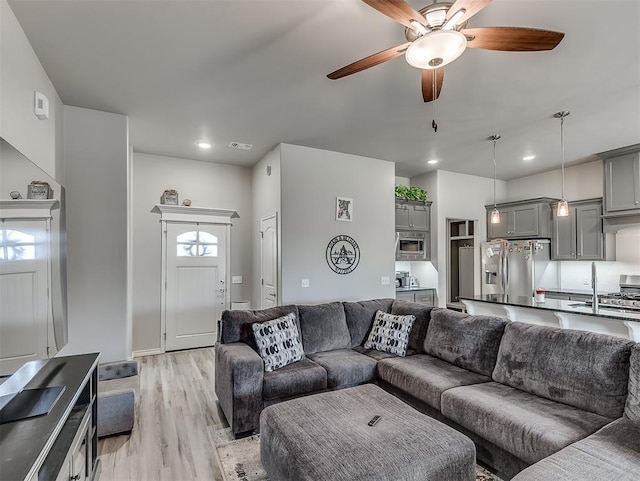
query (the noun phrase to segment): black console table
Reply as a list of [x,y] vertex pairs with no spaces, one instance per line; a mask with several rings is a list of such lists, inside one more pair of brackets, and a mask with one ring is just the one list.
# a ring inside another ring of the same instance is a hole
[[99,467],[97,437],[97,392],[98,380],[97,373],[99,354],[93,353],[27,362],[0,386],[0,468],[0,480],[5,481],[95,481],[99,475]]

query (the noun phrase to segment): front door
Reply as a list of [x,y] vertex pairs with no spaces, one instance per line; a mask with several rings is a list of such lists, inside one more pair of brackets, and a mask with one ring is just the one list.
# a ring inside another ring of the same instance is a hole
[[197,223],[174,223],[168,222],[166,234],[166,269],[165,290],[166,340],[165,347],[167,351],[210,346],[215,345],[217,324],[225,307],[226,277],[226,258],[227,226]]
[[277,238],[277,217],[275,213],[261,219],[261,309],[278,306],[278,299],[277,295],[278,289],[278,274],[277,249],[278,245]]
[[0,375],[11,374],[26,362],[48,357],[48,319],[49,315],[48,284],[48,239],[45,220],[7,220],[0,223]]

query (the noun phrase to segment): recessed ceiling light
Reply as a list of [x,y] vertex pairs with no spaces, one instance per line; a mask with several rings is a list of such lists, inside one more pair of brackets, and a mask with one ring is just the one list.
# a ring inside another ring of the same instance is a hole
[[209,149],[213,146],[209,143],[204,141],[201,141],[196,143],[196,145],[202,149]]
[[536,158],[536,156],[534,155],[528,155],[523,157],[523,161],[530,161]]
[[440,161],[436,159],[433,159],[426,162],[429,164],[436,164]]

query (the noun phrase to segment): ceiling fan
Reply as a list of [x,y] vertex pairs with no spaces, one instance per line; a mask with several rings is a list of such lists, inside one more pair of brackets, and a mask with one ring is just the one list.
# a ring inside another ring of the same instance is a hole
[[406,43],[390,48],[354,62],[327,75],[328,79],[338,79],[364,70],[393,59],[403,54],[409,64],[422,70],[422,93],[424,102],[431,102],[439,97],[444,77],[444,66],[458,58],[467,47],[501,51],[538,51],[551,50],[557,46],[564,37],[564,33],[541,29],[521,27],[492,27],[466,28],[467,22],[470,18],[488,5],[492,0],[457,0],[453,3],[434,3],[417,11],[403,0],[361,0],[365,3],[399,23],[405,26]]

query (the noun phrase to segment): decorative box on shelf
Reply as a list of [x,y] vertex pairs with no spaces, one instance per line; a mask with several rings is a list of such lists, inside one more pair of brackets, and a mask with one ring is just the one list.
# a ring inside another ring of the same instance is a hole
[[176,190],[172,189],[169,189],[164,191],[161,197],[161,204],[174,205],[178,205],[178,194]]

